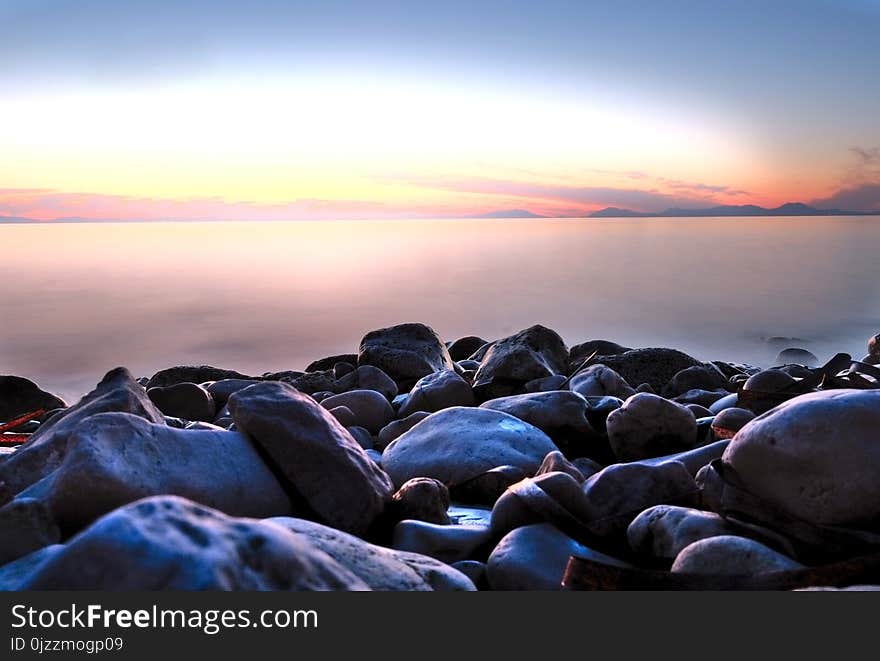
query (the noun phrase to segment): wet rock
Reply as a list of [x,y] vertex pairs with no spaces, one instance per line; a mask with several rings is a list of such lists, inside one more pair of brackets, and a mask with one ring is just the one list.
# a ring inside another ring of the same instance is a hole
[[404,418],[418,411],[426,411],[431,413],[454,406],[473,406],[475,402],[474,395],[470,385],[460,376],[453,371],[446,370],[427,375],[418,381],[410,392],[408,397],[399,410],[398,415]]
[[95,389],[70,408],[43,422],[39,430],[31,436],[27,444],[21,447],[11,456],[0,464],[0,503],[5,502],[31,484],[41,479],[57,468],[63,461],[69,436],[75,427],[85,419],[97,413],[118,411],[134,414],[154,423],[164,424],[164,417],[147,396],[142,386],[135,382],[130,373],[125,368],[117,368],[107,373]]
[[346,374],[337,380],[334,386],[335,392],[340,393],[352,390],[373,390],[378,392],[391,402],[398,393],[398,388],[394,380],[379,368],[368,365],[361,365],[353,371]]
[[296,494],[294,507],[307,506],[320,521],[358,535],[366,532],[391,498],[393,487],[387,475],[366,454],[348,432],[321,406],[289,385],[278,382],[269,382],[249,387],[232,395],[228,403],[237,427],[254,440],[274,467],[275,471],[286,479],[288,492]]
[[345,428],[364,450],[373,449],[374,446],[373,441],[373,437],[367,429],[356,425],[350,425]]
[[67,403],[59,397],[43,390],[35,383],[23,377],[8,375],[0,375],[0,422],[10,421],[21,415],[42,409],[47,410],[67,407]]
[[456,372],[466,378],[471,372],[475,373],[479,368],[480,362],[474,360],[467,359],[455,362]]
[[711,413],[716,415],[725,409],[737,407],[738,397],[737,393],[733,393],[717,400],[708,407]]
[[394,527],[392,547],[398,550],[429,556],[448,564],[479,556],[479,549],[489,542],[491,535],[488,526],[472,525],[442,525],[414,520],[403,520]]
[[755,414],[747,409],[733,407],[725,409],[720,412],[714,417],[712,425],[712,431],[716,438],[723,439],[728,439],[733,437],[742,427],[755,418]]
[[408,323],[369,332],[361,341],[357,365],[372,365],[382,370],[399,385],[408,383],[407,388],[420,378],[434,372],[453,369],[452,360],[447,349],[434,330],[422,324]]
[[450,497],[457,502],[491,507],[508,488],[528,476],[524,470],[516,466],[504,465],[498,466],[475,477],[453,486],[450,490]]
[[19,496],[38,499],[48,507],[63,532],[71,534],[109,511],[144,497],[165,494],[181,496],[236,516],[268,517],[291,513],[290,501],[249,440],[237,432],[180,430],[150,423],[139,417],[125,413],[100,413],[83,420],[69,435],[64,459],[55,471],[23,491]]
[[585,478],[578,467],[566,459],[562,452],[556,451],[547,454],[537,472],[536,477],[547,473],[556,472],[562,472],[568,474],[578,482],[582,483]]
[[714,391],[700,390],[690,390],[673,398],[675,402],[683,405],[696,404],[707,408],[717,401],[725,397],[729,394],[726,390],[719,389]]
[[576,542],[551,525],[545,523],[520,527],[507,534],[492,551],[487,564],[487,576],[489,584],[493,590],[559,590],[569,557],[574,554],[607,564],[622,567],[629,567],[626,563],[588,548]]
[[597,356],[594,362],[601,363],[614,370],[619,374],[630,384],[637,384],[648,383],[656,393],[662,392],[666,385],[677,374],[686,368],[703,365],[700,361],[677,350],[664,348],[646,348],[632,350],[618,355],[604,356]]
[[751,575],[769,572],[802,569],[803,565],[751,539],[729,535],[711,537],[695,542],[682,550],[675,559],[671,571],[681,573],[724,575]]
[[177,366],[161,370],[153,375],[146,384],[146,389],[171,386],[180,383],[202,383],[210,381],[218,381],[226,379],[242,379],[249,380],[253,378],[236,371],[202,365],[204,366]]
[[356,426],[358,420],[352,410],[345,406],[337,406],[328,409],[329,413],[343,426],[347,428],[352,426]]
[[[563,508],[579,519],[589,521],[592,514],[588,507],[579,481],[568,473],[552,472],[536,476],[533,480],[534,484],[550,496]],[[501,495],[494,504],[491,515],[491,530],[494,538],[499,539],[510,531],[523,526],[543,522],[543,517],[516,493],[509,491]]]
[[729,442],[728,440],[720,440],[710,444],[704,445],[685,452],[677,453],[649,459],[641,460],[638,463],[646,465],[658,465],[666,463],[675,462],[682,463],[691,475],[696,475],[703,466],[721,457]]
[[621,461],[633,461],[668,454],[693,448],[697,439],[697,425],[692,413],[683,406],[655,395],[640,393],[626,400],[622,407],[610,413],[607,420],[607,427],[609,442],[616,457]]
[[828,390],[794,398],[746,424],[734,437],[721,459],[735,471],[745,489],[769,504],[809,523],[841,526],[874,520],[880,515],[880,445],[877,434],[880,429],[880,390]]
[[523,394],[493,399],[482,404],[480,408],[503,412],[513,416],[543,431],[569,457],[592,455],[597,451],[596,445],[604,442],[593,430],[586,416],[589,406],[587,400],[577,393],[557,390],[548,392]]
[[326,357],[312,362],[305,368],[305,372],[321,372],[331,370],[335,364],[343,362],[357,365],[358,355],[356,354],[339,354]]
[[512,465],[532,474],[537,470],[546,454],[557,449],[549,437],[535,427],[505,413],[481,408],[453,407],[433,414],[393,441],[383,452],[383,465],[397,486],[414,477],[432,477],[452,486],[465,482],[499,465]]
[[707,408],[698,404],[685,404],[686,408],[690,410],[696,419],[713,416],[712,412]]
[[49,509],[39,500],[28,498],[21,498],[7,504],[0,509],[0,566],[45,547],[57,543],[60,539],[60,532]]
[[568,379],[563,375],[553,375],[551,376],[534,379],[525,383],[524,388],[526,393],[555,391],[562,389]]
[[574,458],[572,462],[574,465],[580,472],[583,476],[585,480],[602,470],[604,466],[596,461],[585,457]]
[[723,374],[713,367],[702,365],[698,365],[686,368],[675,374],[662,391],[663,397],[674,398],[693,390],[701,390],[708,391],[723,390],[730,384]]
[[481,362],[481,366],[475,377],[474,388],[480,390],[480,398],[487,399],[509,395],[520,391],[525,383],[532,380],[557,374],[563,374],[567,371],[568,351],[561,337],[555,332],[540,325],[536,325],[496,342],[489,348]]
[[447,512],[450,505],[450,498],[449,491],[445,484],[432,478],[412,478],[406,482],[393,494],[391,503],[389,507],[389,514],[396,520],[410,519],[445,525],[450,522]]
[[209,422],[215,419],[217,408],[214,400],[209,391],[196,383],[178,383],[167,387],[154,387],[147,390],[147,394],[152,402],[167,416],[172,416],[191,421],[202,421]]
[[637,516],[627,529],[627,538],[631,547],[634,552],[670,562],[674,561],[683,549],[693,543],[714,536],[736,534],[729,524],[717,514],[696,509],[667,505],[659,505],[647,509]]
[[794,385],[795,379],[784,371],[777,369],[768,369],[760,372],[748,378],[743,386],[745,390],[752,390],[770,392],[774,392]]
[[383,450],[394,440],[430,415],[430,413],[423,411],[417,411],[400,420],[394,420],[381,429],[379,433],[376,445],[377,449]]
[[282,517],[268,520],[270,524],[281,526],[308,541],[313,548],[321,550],[364,582],[373,590],[388,591],[471,591],[475,589],[469,578],[460,572],[433,558],[424,555],[386,548],[368,543],[352,535],[307,520]]
[[587,397],[587,411],[586,416],[592,428],[601,434],[607,434],[607,418],[612,411],[620,408],[623,404],[623,400],[615,397]]
[[788,348],[780,351],[776,358],[775,363],[779,365],[787,365],[791,364],[809,367],[817,367],[819,364],[819,359],[811,352],[805,349],[799,348]]
[[448,350],[451,358],[455,361],[462,361],[467,359],[488,342],[477,336],[467,336],[456,340],[449,345]]
[[260,380],[252,379],[224,379],[214,382],[206,382],[201,385],[207,389],[214,401],[218,410],[224,407],[230,395],[237,391],[260,382]]
[[256,520],[231,518],[219,512],[176,496],[157,496],[122,507],[104,516],[36,566],[19,584],[18,589],[35,590],[111,590],[116,591],[193,590],[366,590],[370,587],[353,572],[336,561],[302,536],[277,525]]
[[628,526],[639,513],[654,505],[665,504],[678,504],[686,507],[696,504],[697,488],[693,478],[682,463],[670,462],[652,466],[638,463],[618,464],[607,467],[587,480],[582,486],[587,514],[586,520],[593,522],[592,527],[600,536],[623,537]]
[[353,390],[326,398],[321,402],[321,406],[329,410],[341,406],[347,407],[354,415],[356,425],[363,427],[373,433],[377,433],[394,418],[394,411],[386,398],[378,392],[371,390]]
[[597,397],[610,396],[619,398],[624,400],[635,394],[635,390],[614,370],[602,364],[595,364],[586,368],[572,377],[569,383],[569,389],[586,397],[593,396]]

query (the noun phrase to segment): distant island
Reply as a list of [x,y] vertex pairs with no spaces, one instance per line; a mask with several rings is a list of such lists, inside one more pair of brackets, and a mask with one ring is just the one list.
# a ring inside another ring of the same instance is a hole
[[587,217],[600,218],[660,217],[708,217],[731,216],[826,216],[849,215],[875,215],[878,211],[851,211],[836,209],[820,209],[798,202],[790,202],[775,208],[766,208],[755,205],[725,205],[699,209],[670,208],[660,212],[644,212],[614,207],[609,207],[590,213]]

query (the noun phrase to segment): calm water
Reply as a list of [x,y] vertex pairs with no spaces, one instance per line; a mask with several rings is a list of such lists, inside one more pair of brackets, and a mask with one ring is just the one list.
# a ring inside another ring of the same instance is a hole
[[470,333],[493,339],[538,322],[556,329],[570,345],[592,338],[607,338],[632,346],[676,346],[703,358],[769,363],[781,347],[767,338],[791,337],[823,359],[837,350],[863,355],[866,337],[880,330],[880,217],[786,218],[293,222],[289,223],[211,223],[0,225],[3,253],[0,270],[0,372],[25,375],[70,398],[89,390],[107,369],[123,364],[140,376],[174,364],[212,364],[251,373],[302,368],[311,360],[331,353],[354,352],[364,331],[405,321],[425,321],[448,340]]

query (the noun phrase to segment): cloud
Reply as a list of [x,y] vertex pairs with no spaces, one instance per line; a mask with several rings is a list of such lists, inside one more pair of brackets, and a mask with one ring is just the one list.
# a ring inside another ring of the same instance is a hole
[[849,148],[853,158],[853,164],[843,179],[838,189],[827,197],[815,200],[811,203],[822,208],[832,208],[850,211],[857,211],[880,210],[880,147],[862,147],[857,146]]

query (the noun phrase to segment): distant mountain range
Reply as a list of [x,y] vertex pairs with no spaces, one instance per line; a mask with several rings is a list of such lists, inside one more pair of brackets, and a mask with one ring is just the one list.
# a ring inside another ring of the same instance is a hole
[[536,214],[524,209],[511,209],[509,210],[503,210],[493,211],[473,216],[467,216],[470,218],[497,218],[501,219],[510,218],[542,218],[546,216]]
[[704,217],[737,216],[823,216],[850,215],[875,215],[877,211],[848,211],[837,209],[820,209],[798,202],[790,202],[775,208],[766,208],[754,205],[726,205],[700,209],[670,208],[660,212],[642,212],[614,207],[610,207],[590,213],[588,217],[601,218],[632,217]]

